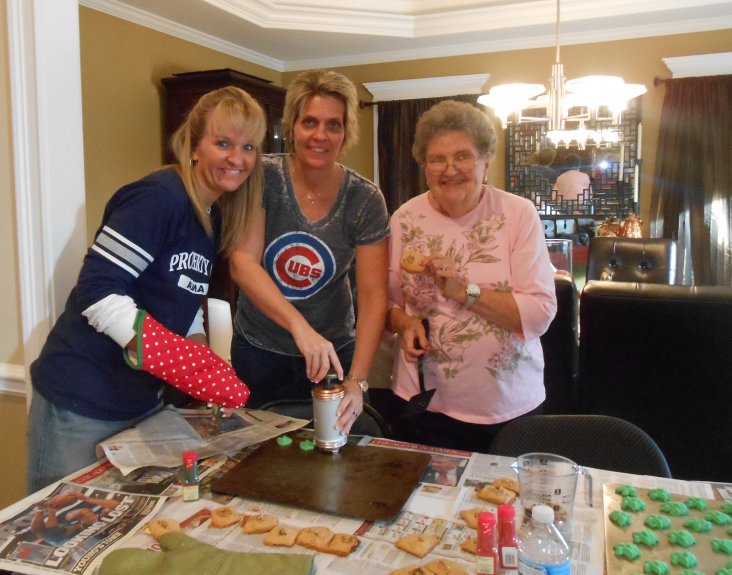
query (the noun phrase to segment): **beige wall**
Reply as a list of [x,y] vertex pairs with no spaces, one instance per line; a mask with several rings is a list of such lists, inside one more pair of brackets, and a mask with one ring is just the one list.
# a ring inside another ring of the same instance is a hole
[[[101,219],[104,203],[118,187],[149,172],[162,162],[160,79],[175,73],[228,67],[286,85],[297,73],[281,73],[81,7],[80,18],[84,134],[88,232],[90,237]],[[723,31],[588,45],[563,47],[561,57],[567,78],[594,73],[619,74],[628,81],[646,84],[650,92],[643,97],[644,151],[641,197],[641,216],[647,221],[655,153],[654,148],[664,89],[652,87],[653,77],[670,75],[660,58],[732,50],[732,33]],[[5,296],[0,304],[0,364],[22,365],[15,231],[15,214],[10,137],[10,121],[5,18],[0,19],[0,243],[0,288]],[[361,98],[371,99],[360,84],[369,82],[467,74],[491,73],[490,85],[511,81],[547,82],[555,50],[549,48],[339,68],[358,85]],[[0,508],[24,493],[25,473],[25,404],[23,399],[0,395],[0,433],[4,462],[11,473],[0,484]],[[361,110],[361,144],[344,161],[368,177],[373,177],[371,109]],[[504,157],[499,152],[492,168],[492,184],[504,186]],[[0,13],[6,14],[6,0],[0,0]]]
[[[6,14],[6,0],[0,0],[0,53],[0,271],[0,291],[3,295],[0,306],[0,364],[23,365],[22,339],[20,326],[16,230],[13,173],[12,134],[10,102],[10,88],[7,51],[8,37]],[[5,477],[0,483],[0,508],[25,495],[25,398],[0,394],[0,451],[6,471]]]

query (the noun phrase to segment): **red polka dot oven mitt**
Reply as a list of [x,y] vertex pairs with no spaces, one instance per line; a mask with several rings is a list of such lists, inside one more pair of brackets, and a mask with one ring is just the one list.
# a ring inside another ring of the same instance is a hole
[[148,372],[194,398],[230,408],[238,408],[244,406],[251,392],[242,380],[238,378],[231,366],[213,352],[209,347],[189,340],[174,333],[158,322],[143,310],[138,310],[134,328],[137,334],[137,362],[131,358],[128,350],[124,349],[124,357],[130,367]]

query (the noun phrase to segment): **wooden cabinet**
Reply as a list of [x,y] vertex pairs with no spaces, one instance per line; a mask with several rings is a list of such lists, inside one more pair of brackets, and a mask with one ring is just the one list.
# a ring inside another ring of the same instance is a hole
[[173,161],[169,146],[170,137],[189,111],[201,96],[210,91],[227,86],[235,86],[245,90],[258,101],[263,108],[267,117],[267,132],[263,148],[264,153],[283,152],[284,148],[281,131],[281,121],[284,108],[285,89],[274,85],[265,80],[230,69],[214,70],[176,74],[161,80],[164,88],[163,115],[164,159],[167,164]]
[[[199,98],[209,91],[228,86],[235,86],[245,90],[261,104],[267,117],[267,132],[263,148],[264,153],[284,152],[281,127],[284,108],[285,90],[265,80],[229,69],[184,73],[161,79],[164,87],[163,108],[163,126],[164,148],[163,156],[165,163],[172,163],[174,159],[169,146],[170,137]],[[230,279],[227,259],[219,256],[214,263],[208,296],[229,301],[234,313],[238,291],[237,287]]]

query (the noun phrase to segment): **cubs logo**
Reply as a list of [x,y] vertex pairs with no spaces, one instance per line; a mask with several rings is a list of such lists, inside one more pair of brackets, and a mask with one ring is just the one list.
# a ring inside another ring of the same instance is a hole
[[291,232],[278,237],[272,241],[264,251],[263,260],[264,266],[285,297],[291,300],[304,299],[312,296],[325,286],[334,277],[335,267],[335,258],[328,246],[315,236],[302,232]]

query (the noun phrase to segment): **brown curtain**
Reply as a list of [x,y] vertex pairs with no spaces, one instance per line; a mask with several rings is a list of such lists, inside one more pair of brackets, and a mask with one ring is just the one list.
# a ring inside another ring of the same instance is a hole
[[460,95],[460,96],[392,101],[378,103],[378,149],[379,185],[384,194],[389,212],[393,213],[400,205],[409,199],[425,191],[425,181],[420,167],[412,157],[412,148],[417,120],[421,114],[440,101],[450,99],[469,102],[477,106],[477,95]]
[[732,225],[730,205],[732,200],[732,75],[667,80],[659,133],[655,174],[651,200],[652,236],[674,238],[678,244],[680,279],[684,284],[709,285],[732,285]]

